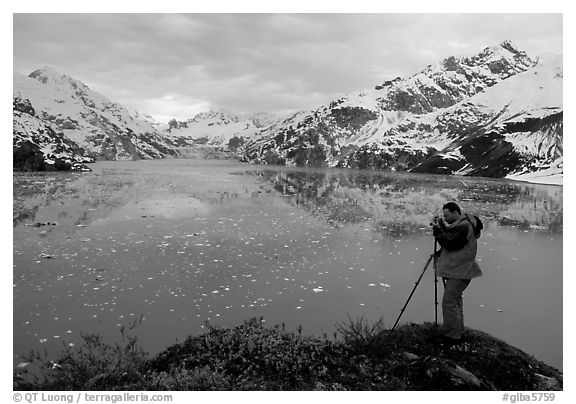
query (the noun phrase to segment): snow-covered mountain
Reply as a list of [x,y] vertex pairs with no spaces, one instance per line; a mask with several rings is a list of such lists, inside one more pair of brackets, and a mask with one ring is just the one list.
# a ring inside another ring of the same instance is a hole
[[420,172],[535,179],[541,175],[546,182],[554,181],[550,176],[561,180],[563,161],[562,139],[563,123],[562,83],[563,79],[562,56],[544,56],[533,59],[506,40],[500,45],[486,48],[476,55],[468,57],[450,57],[407,78],[397,78],[363,91],[344,96],[315,110],[296,114],[265,129],[261,136],[246,145],[244,160],[257,163],[308,166],[331,166],[380,169],[389,168]]
[[546,182],[561,182],[563,166],[563,79],[562,56],[549,55],[532,58],[506,40],[500,45],[486,48],[476,55],[464,57],[450,57],[411,76],[387,81],[372,88],[346,95],[312,111],[299,112],[283,119],[268,113],[248,115],[217,109],[199,114],[185,121],[172,120],[167,125],[157,123],[150,116],[131,111],[93,91],[81,82],[47,68],[33,72],[28,77],[15,73],[13,96],[13,142],[15,168],[65,168],[71,165],[101,159],[161,158],[178,155],[178,148],[203,145],[218,149],[244,152],[243,160],[255,163],[409,170],[419,172],[504,177]]
[[85,151],[61,133],[55,132],[51,125],[36,116],[36,113],[29,100],[14,96],[13,101],[13,164],[16,169],[31,171],[60,170],[88,170],[84,163],[89,163],[95,161],[86,155]]
[[[176,155],[175,151],[163,138],[151,122],[152,118],[136,113],[132,113],[120,104],[114,103],[79,81],[46,67],[25,76],[14,72],[13,87],[14,112],[13,117],[14,152],[18,152],[20,143],[35,144],[43,154],[48,165],[53,158],[48,155],[49,151],[45,146],[45,140],[57,136],[72,148],[67,160],[74,161],[94,159],[106,159],[110,160],[163,158],[168,155]],[[16,108],[16,105],[27,105],[31,108]],[[38,135],[44,135],[44,140],[39,139]]]
[[201,144],[217,147],[226,150],[235,150],[246,142],[255,139],[264,128],[279,120],[276,115],[269,113],[241,114],[224,109],[215,109],[200,113],[185,121],[171,120],[162,133],[170,143],[176,146],[190,146]]

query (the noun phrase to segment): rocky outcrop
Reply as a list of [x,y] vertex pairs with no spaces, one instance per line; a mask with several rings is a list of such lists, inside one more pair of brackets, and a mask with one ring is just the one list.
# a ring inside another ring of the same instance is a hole
[[[133,337],[123,346],[105,344],[99,336],[85,338],[82,348],[68,349],[54,361],[32,358],[33,363],[26,362],[14,374],[14,390],[274,390],[278,390],[432,391],[477,390],[492,391],[532,391],[536,390],[557,391],[563,388],[562,373],[525,353],[485,333],[466,329],[464,342],[456,346],[444,346],[436,341],[438,330],[431,324],[409,324],[398,327],[395,331],[370,328],[359,328],[357,324],[343,325],[335,339],[302,335],[301,331],[287,331],[284,326],[264,327],[262,319],[253,318],[233,328],[223,328],[205,324],[207,331],[203,334],[188,337],[182,342],[174,344],[152,357],[143,352]],[[83,354],[87,350],[104,359],[96,366],[87,366]],[[44,377],[34,377],[25,369],[36,365]],[[78,364],[83,364],[83,372],[77,372]],[[127,353],[118,359],[118,351]],[[555,393],[548,393],[549,400]]]

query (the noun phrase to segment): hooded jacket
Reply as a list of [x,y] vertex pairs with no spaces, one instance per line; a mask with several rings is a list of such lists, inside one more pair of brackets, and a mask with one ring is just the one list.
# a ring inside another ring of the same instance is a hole
[[457,221],[449,225],[443,224],[439,227],[434,227],[433,231],[433,235],[442,248],[441,248],[437,263],[437,276],[440,277],[460,279],[471,279],[482,275],[480,268],[475,259],[477,251],[477,241],[473,226],[478,226],[473,215],[465,214]]

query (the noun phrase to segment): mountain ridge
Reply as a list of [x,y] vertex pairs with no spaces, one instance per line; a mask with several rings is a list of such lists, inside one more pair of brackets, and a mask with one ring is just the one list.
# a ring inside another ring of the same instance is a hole
[[[508,40],[495,47],[488,47],[476,55],[463,57],[449,57],[406,78],[396,78],[370,89],[348,94],[309,112],[301,113],[265,130],[260,137],[246,145],[244,161],[266,164],[281,164],[301,166],[328,166],[379,169],[399,169],[417,172],[523,178],[522,176],[556,167],[554,175],[561,180],[562,166],[562,56],[531,59]],[[502,170],[485,170],[480,160],[469,159],[474,153],[461,154],[459,148],[466,138],[470,138],[469,147],[483,147],[485,162],[502,164]],[[542,132],[541,124],[548,115],[556,115],[556,124]],[[499,142],[500,146],[490,152],[490,142]],[[543,141],[555,150],[540,150]],[[515,127],[517,132],[509,132]]]
[[[148,121],[142,119],[142,115],[132,113],[120,104],[113,102],[90,88],[82,82],[60,73],[49,67],[34,70],[28,77],[14,72],[13,100],[27,101],[35,112],[34,117],[53,132],[48,137],[54,139],[56,135],[65,137],[77,145],[77,151],[83,151],[79,155],[74,153],[60,157],[69,162],[87,159],[93,161],[97,159],[116,160],[162,158],[176,155],[175,151],[165,141]],[[30,123],[31,115],[24,110],[14,110],[13,119],[13,149],[18,150],[23,138],[32,138],[38,134],[39,126]],[[36,145],[38,150],[42,149],[43,145]],[[50,157],[44,154],[48,162]],[[42,128],[43,133],[49,131]]]
[[[184,121],[172,120],[167,124],[158,123],[149,115],[128,109],[91,90],[87,85],[49,67],[36,70],[27,76],[14,72],[14,107],[13,148],[16,154],[25,144],[34,161],[41,155],[50,168],[59,160],[69,164],[105,159],[142,159],[177,157],[181,150],[203,145],[220,150],[240,152],[244,162],[271,164],[405,170],[415,172],[502,177],[523,180],[562,183],[563,151],[562,56],[547,54],[533,58],[507,40],[471,55],[447,57],[409,76],[386,81],[371,88],[352,92],[310,111],[302,111],[283,117],[269,113],[243,114],[221,108],[199,113]],[[48,148],[49,143],[60,145],[58,151]]]
[[277,115],[265,112],[253,113],[238,113],[222,108],[214,108],[208,111],[199,113],[184,121],[173,119],[168,123],[167,127],[162,128],[162,134],[174,144],[180,146],[192,146],[198,144],[209,145],[224,150],[234,151],[239,148],[247,141],[256,138],[262,129],[272,124],[278,120]]

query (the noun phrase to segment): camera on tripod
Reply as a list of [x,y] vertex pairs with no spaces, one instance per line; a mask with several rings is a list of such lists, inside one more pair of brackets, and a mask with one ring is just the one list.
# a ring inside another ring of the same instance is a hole
[[441,224],[442,220],[443,219],[439,216],[434,216],[433,219],[434,220],[430,223],[429,224],[430,226],[439,225]]

